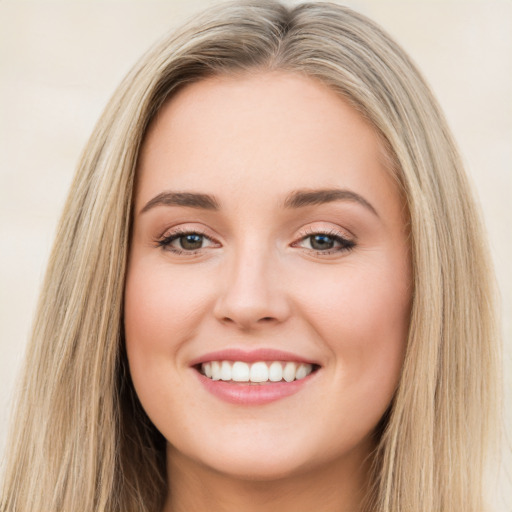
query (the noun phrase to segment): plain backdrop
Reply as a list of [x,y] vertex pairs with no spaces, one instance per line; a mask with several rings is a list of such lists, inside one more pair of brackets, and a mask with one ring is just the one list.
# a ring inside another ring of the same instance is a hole
[[[14,385],[29,332],[36,301],[57,223],[79,155],[100,113],[114,89],[139,56],[158,38],[206,6],[218,2],[205,0],[129,1],[46,1],[0,0],[0,454],[6,441],[7,423]],[[422,70],[442,105],[459,145],[484,214],[502,297],[507,434],[504,441],[504,463],[499,487],[493,490],[499,512],[512,510],[512,464],[510,460],[512,400],[512,31],[512,2],[508,0],[361,0],[343,2],[377,21],[403,45]]]

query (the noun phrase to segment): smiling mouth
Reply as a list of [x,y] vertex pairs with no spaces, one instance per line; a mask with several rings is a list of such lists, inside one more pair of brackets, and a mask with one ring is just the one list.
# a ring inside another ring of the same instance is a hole
[[249,384],[268,384],[282,382],[291,382],[304,379],[319,368],[318,365],[307,363],[302,363],[287,361],[259,361],[251,363],[240,361],[221,360],[219,361],[211,361],[199,364],[195,367],[203,376],[213,381],[222,381],[234,383]]

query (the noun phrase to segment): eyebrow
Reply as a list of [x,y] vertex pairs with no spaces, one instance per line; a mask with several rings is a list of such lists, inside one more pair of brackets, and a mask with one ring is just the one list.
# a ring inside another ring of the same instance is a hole
[[356,193],[346,189],[321,189],[319,190],[298,190],[291,193],[287,196],[283,204],[284,208],[297,208],[339,201],[350,201],[355,202],[363,206],[379,218],[379,216],[375,208],[363,197]]
[[221,208],[215,197],[207,194],[199,193],[181,192],[165,191],[152,198],[142,209],[139,213],[143,213],[156,206],[180,206],[217,211]]
[[[309,206],[323,204],[338,201],[350,201],[355,202],[361,205],[378,217],[380,217],[373,206],[364,198],[360,195],[347,189],[320,189],[318,190],[308,189],[294,191],[287,196],[282,205],[284,209],[296,209]],[[181,206],[216,211],[220,211],[220,204],[214,196],[208,194],[200,193],[166,191],[159,194],[146,203],[140,212],[141,214],[157,206]]]

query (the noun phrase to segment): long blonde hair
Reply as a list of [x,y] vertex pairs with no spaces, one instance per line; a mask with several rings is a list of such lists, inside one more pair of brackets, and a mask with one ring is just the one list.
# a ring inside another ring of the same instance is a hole
[[120,85],[98,123],[84,151],[63,214],[46,275],[26,359],[8,450],[1,504],[2,512],[43,512],[160,511],[166,491],[165,441],[143,412],[131,384],[123,342],[123,292],[131,220],[132,198],[138,154],[147,126],[162,104],[179,88],[210,75],[241,73],[275,69],[304,74],[331,86],[373,124],[387,146],[391,168],[406,200],[409,213],[414,286],[409,341],[399,385],[388,412],[376,432],[378,447],[373,457],[372,485],[367,502],[368,510],[383,512],[483,512],[482,475],[497,416],[499,339],[494,310],[494,282],[483,231],[455,144],[439,108],[426,83],[404,51],[376,24],[347,8],[327,3],[310,3],[288,8],[276,2],[256,0],[224,4],[212,8],[179,31],[164,38],[140,60]]

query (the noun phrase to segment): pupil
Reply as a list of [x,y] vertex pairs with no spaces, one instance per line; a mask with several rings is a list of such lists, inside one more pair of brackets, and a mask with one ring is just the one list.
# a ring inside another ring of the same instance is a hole
[[314,235],[311,239],[311,245],[313,249],[322,250],[329,249],[333,247],[334,242],[332,238],[326,235]]
[[199,249],[202,244],[202,235],[193,234],[189,234],[184,236],[180,237],[180,244],[183,249],[190,250]]

